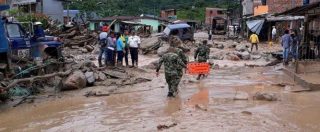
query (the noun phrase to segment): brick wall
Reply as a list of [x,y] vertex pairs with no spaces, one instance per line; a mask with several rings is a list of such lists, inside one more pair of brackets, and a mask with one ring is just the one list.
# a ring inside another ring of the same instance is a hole
[[283,12],[287,10],[291,9],[295,7],[303,5],[303,0],[267,0],[267,4],[269,7],[269,13],[278,13]]
[[[214,17],[221,17],[226,18],[225,10],[217,8],[206,8],[206,15],[205,13],[206,17],[205,24],[211,24],[211,19]],[[222,15],[221,13],[222,11]]]
[[[269,13],[279,13],[293,8],[298,6],[302,6],[303,4],[303,0],[267,0],[267,4],[269,7]],[[320,2],[320,0],[310,0],[310,3],[319,2]]]
[[162,10],[160,16],[162,18],[168,18],[170,16],[176,16],[176,10]]

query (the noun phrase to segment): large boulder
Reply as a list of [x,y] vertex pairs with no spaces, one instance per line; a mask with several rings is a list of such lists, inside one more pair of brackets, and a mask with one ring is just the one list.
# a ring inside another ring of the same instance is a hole
[[240,55],[242,56],[240,58],[243,60],[249,60],[250,58],[251,57],[249,52],[248,51],[244,51],[243,53],[242,51]]
[[248,49],[247,45],[241,44],[236,46],[236,51],[242,52],[247,51],[248,51]]
[[147,38],[143,40],[142,41],[140,46],[142,50],[147,49],[156,45],[160,43],[159,39],[157,38],[159,37],[150,37],[152,38]]
[[99,72],[95,73],[95,79],[98,81],[104,81],[108,78],[107,77],[103,72]]
[[278,100],[278,96],[274,93],[262,93],[258,92],[254,95],[254,99],[256,100],[271,101],[277,101]]
[[237,55],[233,54],[228,54],[226,58],[226,59],[234,61],[239,61],[240,59]]
[[85,75],[87,81],[87,85],[93,85],[96,80],[93,72],[86,72]]
[[219,49],[224,49],[224,45],[222,44],[214,44],[214,46],[212,47]]
[[219,60],[223,60],[225,57],[226,52],[224,51],[217,51],[219,52],[215,52],[211,53],[209,58],[212,59]]
[[164,45],[157,50],[157,55],[161,57],[162,56],[166,53],[168,52],[170,46],[167,44]]
[[76,71],[74,72],[70,75],[69,76],[63,83],[63,86],[61,90],[72,90],[81,89],[86,87],[87,83],[86,77],[83,72],[79,71]]

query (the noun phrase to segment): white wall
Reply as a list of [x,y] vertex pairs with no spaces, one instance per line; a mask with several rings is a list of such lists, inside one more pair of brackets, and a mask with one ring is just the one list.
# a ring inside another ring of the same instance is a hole
[[[52,19],[55,20],[60,20],[58,21],[63,22],[63,2],[56,0],[43,0],[43,13],[48,16]],[[41,6],[41,4],[39,1],[38,5]]]

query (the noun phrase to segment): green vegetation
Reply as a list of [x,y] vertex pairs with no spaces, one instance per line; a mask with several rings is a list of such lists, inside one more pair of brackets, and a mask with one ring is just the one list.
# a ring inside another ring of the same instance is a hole
[[[49,17],[43,14],[37,13],[25,13],[20,10],[16,9],[12,9],[8,11],[10,16],[14,16],[19,22],[40,22],[42,23],[44,28],[48,28],[49,27],[49,23],[50,19]],[[30,27],[28,26],[30,25],[25,23],[21,25],[25,27],[26,28]]]
[[71,0],[73,1],[70,5],[70,9],[77,9],[83,12],[90,13],[94,12],[103,17],[108,16],[112,16],[119,15],[117,16],[132,15],[149,14],[159,16],[161,9],[176,9],[178,10],[177,14],[179,19],[193,19],[203,21],[205,16],[205,7],[212,7],[227,8],[231,9],[235,8],[239,6],[239,0]]

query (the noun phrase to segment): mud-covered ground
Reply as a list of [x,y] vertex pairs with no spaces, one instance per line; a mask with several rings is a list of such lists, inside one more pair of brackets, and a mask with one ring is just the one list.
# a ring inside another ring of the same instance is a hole
[[[291,79],[281,71],[281,66],[274,67],[252,68],[239,67],[223,68],[217,70],[213,70],[209,76],[205,79],[200,81],[196,81],[194,76],[185,75],[180,86],[180,93],[178,97],[169,99],[166,97],[167,89],[163,75],[157,78],[152,71],[142,73],[154,80],[150,82],[117,88],[115,92],[109,96],[101,97],[88,97],[82,96],[89,90],[109,91],[112,87],[102,86],[84,89],[80,91],[73,91],[61,93],[58,97],[30,104],[25,104],[15,108],[2,108],[0,115],[0,131],[157,131],[159,125],[172,126],[162,130],[167,131],[276,131],[312,131],[316,132],[320,130],[319,122],[320,116],[319,114],[320,106],[319,92],[310,92],[294,93],[290,92],[290,87],[295,86]],[[277,94],[278,101],[271,101],[273,102],[253,100],[253,95],[257,92],[271,92]],[[248,100],[234,100],[237,93],[239,95],[248,93]]]
[[[60,92],[49,92],[30,97],[22,104],[16,107],[12,107],[13,101],[0,105],[0,131],[47,131],[51,132],[72,131],[143,131],[171,131],[175,132],[184,131],[201,131],[205,132],[210,131],[244,131],[242,132],[253,131],[265,132],[274,131],[299,131],[316,132],[320,131],[319,120],[320,122],[320,105],[319,91],[305,92],[295,93],[290,91],[297,87],[291,78],[283,73],[281,65],[267,67],[262,67],[269,63],[265,59],[245,60],[234,61],[226,59],[220,60],[213,60],[214,64],[219,66],[212,70],[208,77],[200,81],[195,80],[196,76],[188,75],[184,75],[179,87],[180,91],[178,97],[174,98],[166,98],[168,89],[164,78],[163,71],[159,77],[155,77],[155,70],[150,69],[150,64],[156,61],[160,58],[154,54],[140,55],[139,64],[140,69],[136,68],[126,68],[130,73],[142,78],[150,79],[153,81],[140,83],[132,85],[108,85],[111,83],[101,83],[97,86],[89,87],[79,90]],[[265,101],[254,99],[255,93],[267,93],[275,95],[276,101]],[[78,56],[74,54],[74,60],[80,61],[91,60],[96,64],[96,52]],[[260,45],[261,52],[271,52],[279,50],[279,44],[272,47],[264,44]],[[100,97],[92,96],[86,97],[87,92],[101,93]],[[199,33],[196,36],[198,40],[205,39],[207,34]],[[261,67],[245,67],[249,65],[260,65]],[[187,54],[192,62],[192,52]],[[226,47],[224,51],[234,50]],[[212,48],[214,53],[220,49]],[[227,43],[229,41],[219,40]]]

